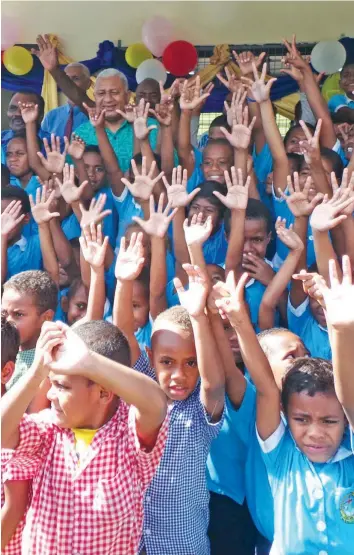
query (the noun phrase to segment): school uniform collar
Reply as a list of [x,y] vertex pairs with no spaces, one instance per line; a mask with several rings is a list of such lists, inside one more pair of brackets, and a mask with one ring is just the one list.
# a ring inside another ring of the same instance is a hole
[[21,252],[24,252],[27,246],[27,240],[22,234],[21,237],[13,246],[18,246],[20,248]]

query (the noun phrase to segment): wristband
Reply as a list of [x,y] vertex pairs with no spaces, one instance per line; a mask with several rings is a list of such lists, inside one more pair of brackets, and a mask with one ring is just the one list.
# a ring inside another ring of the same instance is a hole
[[246,99],[248,102],[254,102],[252,103],[256,102],[256,100],[251,98],[247,96]]

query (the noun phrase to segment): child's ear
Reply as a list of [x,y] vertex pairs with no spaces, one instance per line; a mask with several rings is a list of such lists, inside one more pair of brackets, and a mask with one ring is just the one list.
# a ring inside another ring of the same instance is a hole
[[110,404],[114,396],[113,392],[107,390],[103,388],[100,388],[100,402],[105,405],[106,405]]
[[150,348],[146,346],[145,348],[147,356],[148,356],[149,362],[151,367],[153,367],[153,359],[152,350]]
[[63,312],[67,314],[68,312],[69,305],[69,301],[67,296],[63,296],[61,299],[61,307],[63,311]]
[[8,361],[2,369],[1,374],[1,383],[4,384],[8,383],[12,376],[15,368],[15,363],[12,361]]
[[42,323],[46,321],[53,321],[54,315],[54,311],[50,309],[48,309],[48,310],[42,313],[41,317]]

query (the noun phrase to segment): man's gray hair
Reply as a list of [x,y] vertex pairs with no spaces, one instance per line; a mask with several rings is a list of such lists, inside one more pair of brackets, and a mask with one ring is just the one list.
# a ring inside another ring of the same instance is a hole
[[65,69],[70,68],[80,68],[82,71],[85,77],[87,77],[89,80],[91,76],[89,69],[83,64],[79,62],[73,62],[67,65],[66,65]]
[[100,78],[117,77],[122,81],[125,90],[127,91],[129,87],[127,78],[124,73],[114,68],[110,68],[103,70],[97,75],[96,80],[96,85],[97,87],[97,83]]

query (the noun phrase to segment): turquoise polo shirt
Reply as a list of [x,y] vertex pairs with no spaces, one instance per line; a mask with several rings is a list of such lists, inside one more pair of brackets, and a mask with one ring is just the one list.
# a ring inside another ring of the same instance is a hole
[[302,304],[295,308],[291,303],[289,298],[287,313],[289,330],[299,336],[308,348],[312,357],[320,357],[328,360],[332,360],[332,356],[331,347],[329,339],[328,330],[320,325],[314,317],[310,309],[309,298],[307,297]]
[[353,555],[354,537],[354,459],[352,439],[352,432],[347,428],[339,448],[333,457],[325,463],[312,463],[297,446],[286,424],[281,420],[278,429],[265,441],[258,437],[267,471],[274,501],[274,514],[275,535],[271,553],[279,555]]
[[225,398],[225,416],[223,424],[219,434],[212,442],[210,451],[207,461],[207,481],[208,489],[213,492],[221,495],[225,495],[233,500],[241,506],[245,498],[245,469],[249,440],[254,428],[255,418],[255,413],[256,393],[254,388],[246,378],[246,388],[242,402],[238,410],[233,405],[227,396]]
[[43,262],[40,244],[39,235],[36,234],[26,238],[23,234],[18,241],[7,249],[7,270],[6,281],[16,274],[29,270],[43,270]]
[[[105,130],[110,143],[118,160],[121,169],[124,173],[129,169],[134,149],[134,132],[133,125],[125,120],[123,120],[121,125],[117,131],[113,132],[106,127]],[[95,128],[94,128],[89,121],[81,125],[76,129],[75,133],[83,139],[87,145],[93,145],[98,146],[98,142]],[[152,118],[148,118],[147,123],[148,126],[153,125],[157,126],[157,129],[153,129],[149,135],[149,140],[152,150],[155,151],[156,149],[159,127],[158,122]]]

